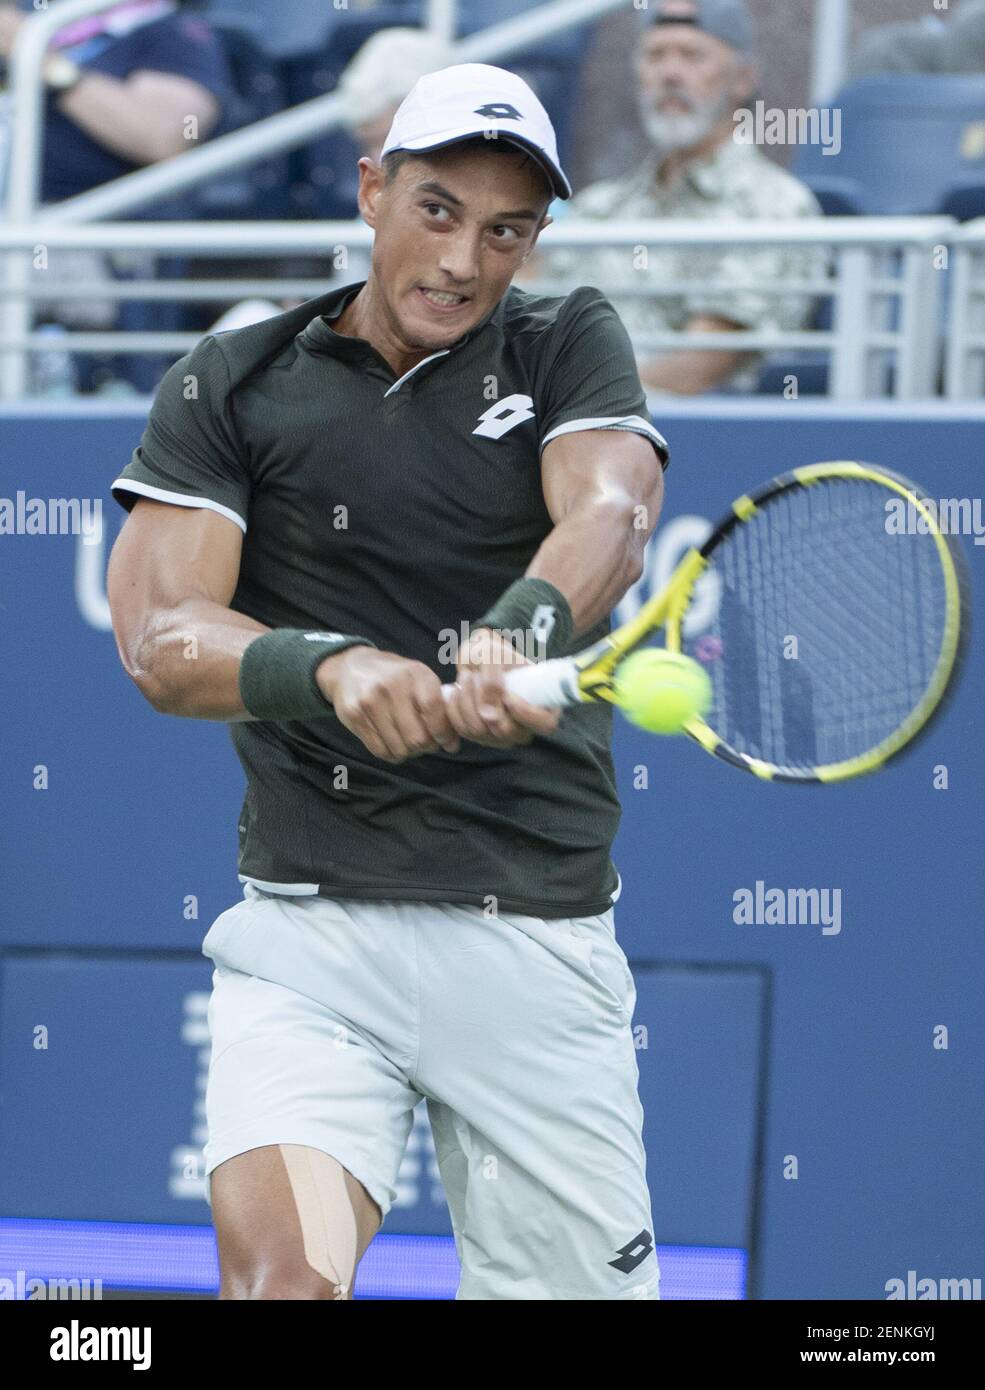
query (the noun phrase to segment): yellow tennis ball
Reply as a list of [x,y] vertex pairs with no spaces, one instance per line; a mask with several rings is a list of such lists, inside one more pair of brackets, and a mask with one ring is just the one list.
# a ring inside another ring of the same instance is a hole
[[629,655],[616,669],[614,683],[618,703],[628,721],[649,731],[666,734],[678,733],[691,717],[707,713],[712,701],[712,684],[706,670],[694,660],[682,654],[660,649],[646,649]]

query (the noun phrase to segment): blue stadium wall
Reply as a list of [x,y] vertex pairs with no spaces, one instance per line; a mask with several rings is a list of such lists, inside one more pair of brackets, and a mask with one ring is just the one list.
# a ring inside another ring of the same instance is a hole
[[[638,981],[637,1040],[654,1217],[666,1297],[885,1298],[890,1279],[983,1277],[983,1106],[982,654],[975,643],[962,689],[936,730],[906,761],[856,785],[810,790],[762,785],[708,758],[686,741],[651,739],[620,722],[615,745],[625,811],[615,855],[624,885],[616,925]],[[0,534],[2,685],[0,968],[0,1273],[100,1276],[107,1287],[214,1288],[216,1264],[200,1165],[210,969],[198,947],[212,919],[240,896],[234,860],[242,778],[224,728],[155,715],[123,675],[111,636],[104,584],[106,556],[124,518],[107,487],[140,437],[142,408],[0,409],[0,494],[103,498],[104,542]],[[651,549],[653,583],[735,495],[772,474],[815,460],[862,457],[918,478],[934,497],[980,497],[983,412],[725,401],[696,407],[676,402],[656,418],[673,446],[663,527]],[[400,1178],[400,1198],[364,1266],[363,1292],[379,1297],[448,1296],[454,1291],[454,1251],[422,1106]],[[842,930],[825,934],[819,926],[737,926],[733,894],[760,881],[769,887],[841,888]],[[964,539],[980,604],[985,548]],[[47,790],[35,789],[38,766],[48,769]]]

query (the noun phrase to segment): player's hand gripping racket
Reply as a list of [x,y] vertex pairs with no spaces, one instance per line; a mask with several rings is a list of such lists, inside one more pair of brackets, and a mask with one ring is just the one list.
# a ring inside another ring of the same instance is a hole
[[531,703],[555,708],[602,700],[618,703],[614,674],[624,658],[664,628],[666,647],[699,660],[712,680],[712,701],[704,717],[692,716],[683,730],[713,755],[769,781],[833,782],[873,772],[909,745],[937,713],[958,672],[970,615],[961,549],[941,530],[936,508],[917,485],[875,465],[835,461],[797,469],[738,499],[701,548],[689,550],[662,592],[645,604],[636,618],[580,654],[510,671],[506,685]]

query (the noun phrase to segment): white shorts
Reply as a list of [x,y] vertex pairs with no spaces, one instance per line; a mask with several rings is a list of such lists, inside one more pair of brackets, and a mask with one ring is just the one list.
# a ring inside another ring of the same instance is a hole
[[207,1093],[206,1174],[236,1154],[267,1144],[306,1144],[332,1155],[361,1182],[385,1216],[393,1200],[415,1105],[425,1097],[462,1271],[458,1299],[658,1299],[659,1273],[645,1169],[637,1064],[630,1020],[637,996],[625,955],[615,939],[612,910],[594,917],[548,920],[514,914],[489,915],[470,905],[274,896],[246,884],[244,901],[220,915],[205,937],[202,952],[215,963],[209,1013],[212,1050]]

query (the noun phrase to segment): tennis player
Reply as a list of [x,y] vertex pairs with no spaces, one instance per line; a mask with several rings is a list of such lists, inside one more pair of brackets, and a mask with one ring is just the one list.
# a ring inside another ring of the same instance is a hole
[[370,277],[259,323],[205,339],[163,379],[140,444],[112,491],[130,513],[111,557],[108,592],[123,665],[158,712],[228,723],[248,784],[239,826],[239,874],[245,897],[212,924],[202,950],[214,962],[205,1168],[221,1263],[221,1299],[349,1299],[358,1262],[392,1203],[415,1105],[425,1097],[462,1268],[458,1298],[509,1300],[658,1298],[659,1294],[631,1019],[636,991],[612,922],[619,879],[609,854],[619,815],[605,704],[564,714],[537,709],[506,691],[510,666],[582,647],[608,631],[610,612],[641,572],[644,545],[659,516],[667,445],[649,421],[628,335],[606,299],[592,287],[548,300],[510,286],[545,226],[552,197],[570,197],[548,115],[524,81],[497,67],[462,64],[422,78],[397,112],[379,164],[360,159],[360,214],[376,233]]

